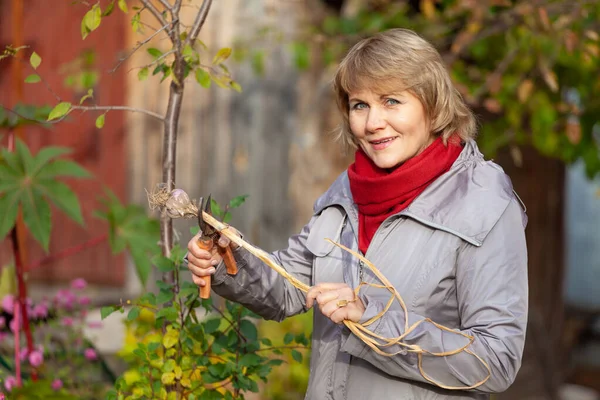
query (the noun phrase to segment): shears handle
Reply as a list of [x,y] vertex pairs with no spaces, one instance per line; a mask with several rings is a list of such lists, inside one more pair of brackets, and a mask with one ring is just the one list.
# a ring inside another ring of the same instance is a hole
[[[205,299],[210,298],[211,288],[211,274],[203,277],[204,283],[205,281],[205,286],[199,288],[199,292],[200,298]],[[213,240],[209,238],[205,237],[201,237],[196,241],[200,249],[210,251],[213,246]]]
[[227,273],[230,275],[235,275],[238,271],[237,264],[232,252],[231,245],[228,245],[224,247],[217,245],[218,251],[222,258],[225,264]]

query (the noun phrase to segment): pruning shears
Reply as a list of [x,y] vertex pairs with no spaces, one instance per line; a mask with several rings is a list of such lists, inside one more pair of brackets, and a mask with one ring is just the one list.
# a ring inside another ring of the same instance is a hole
[[[197,244],[201,249],[209,251],[216,245],[219,253],[223,259],[228,274],[233,275],[237,274],[237,264],[232,253],[231,244],[225,247],[219,246],[218,241],[220,236],[218,231],[204,221],[202,214],[203,211],[212,216],[211,203],[211,197],[209,194],[206,204],[202,196],[198,201],[198,224],[200,228],[201,235],[198,239]],[[210,297],[211,285],[211,276],[209,275],[203,278],[206,284],[204,287],[200,287],[200,297],[206,299]]]

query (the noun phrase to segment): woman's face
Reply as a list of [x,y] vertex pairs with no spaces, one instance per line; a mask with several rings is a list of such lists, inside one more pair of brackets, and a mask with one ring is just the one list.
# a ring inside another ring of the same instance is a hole
[[357,142],[370,159],[381,169],[394,169],[406,161],[422,152],[434,139],[430,132],[428,119],[423,106],[416,96],[407,91],[382,95],[369,90],[360,90],[349,94],[349,122],[350,128]]

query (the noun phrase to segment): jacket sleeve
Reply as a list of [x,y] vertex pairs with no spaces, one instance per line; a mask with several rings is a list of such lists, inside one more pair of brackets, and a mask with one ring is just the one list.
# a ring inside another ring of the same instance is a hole
[[[528,310],[527,255],[521,208],[513,199],[480,248],[466,243],[457,257],[456,282],[461,332],[474,337],[474,342],[467,348],[479,357],[490,367],[491,375],[486,382],[473,390],[489,393],[502,392],[512,384],[520,367],[524,345]],[[441,385],[458,387],[469,387],[483,380],[488,374],[487,369],[477,358],[463,351],[452,356],[440,357],[423,354],[422,366],[424,373]],[[341,350],[367,361],[391,375],[428,383],[419,370],[417,354],[404,352],[391,357],[379,355],[352,333],[348,333]],[[458,349],[468,344],[468,339],[454,333],[444,331],[427,322],[423,322],[405,338],[404,342],[417,345],[431,352],[445,352]],[[369,327],[377,334],[389,338],[399,337],[404,331],[405,315],[401,309],[390,310]],[[361,322],[366,321],[383,310],[385,304],[377,300],[365,298],[366,310]],[[407,316],[410,325],[427,317],[409,312]],[[402,349],[396,345],[383,349],[390,353]]]
[[[227,299],[242,304],[265,319],[281,321],[287,317],[307,311],[305,294],[290,283],[276,272],[246,250],[239,248],[233,252],[238,264],[238,273],[234,276],[227,275],[223,261],[218,265],[213,276],[212,287],[214,292]],[[314,216],[299,234],[293,236],[288,240],[288,248],[271,253],[272,259],[292,275],[307,285],[311,285],[312,275],[313,254],[306,248],[306,242],[312,225],[318,217]]]

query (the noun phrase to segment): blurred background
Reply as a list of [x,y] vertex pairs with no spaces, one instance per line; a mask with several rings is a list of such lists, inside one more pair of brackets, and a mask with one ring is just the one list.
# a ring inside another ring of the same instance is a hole
[[[352,161],[353,154],[344,154],[330,136],[340,121],[329,84],[335,67],[349,46],[368,34],[394,27],[412,28],[438,47],[458,88],[479,118],[479,145],[487,158],[495,159],[509,175],[530,216],[526,233],[529,253],[530,317],[524,361],[515,385],[496,399],[596,399],[600,390],[600,189],[598,178],[600,133],[600,1],[575,0],[219,0],[214,2],[199,37],[208,49],[233,48],[226,65],[242,92],[201,85],[192,76],[186,83],[177,139],[176,185],[195,198],[211,193],[221,203],[238,195],[249,195],[243,206],[233,212],[232,222],[251,242],[268,251],[280,248],[310,219],[313,202]],[[142,113],[110,110],[101,129],[97,127],[97,111],[77,112],[57,125],[16,124],[14,112],[33,120],[36,111],[25,106],[55,107],[58,97],[75,103],[91,88],[95,104],[141,108],[164,114],[169,100],[169,78],[162,82],[159,75],[140,76],[140,67],[157,58],[146,47],[166,53],[170,48],[165,36],[157,34],[116,68],[118,61],[159,28],[147,13],[139,12],[138,33],[132,30],[132,14],[114,13],[83,41],[80,21],[90,6],[84,2],[29,0],[0,0],[0,52],[8,46],[30,46],[23,56],[0,59],[0,146],[6,147],[9,131],[21,138],[34,152],[48,145],[69,146],[73,151],[70,157],[94,174],[92,179],[67,181],[79,198],[85,225],[79,225],[54,212],[48,253],[23,229],[20,234],[23,262],[29,295],[36,300],[51,295],[77,277],[86,279],[93,307],[118,303],[121,299],[138,297],[145,290],[140,282],[131,255],[113,255],[109,245],[106,222],[93,216],[106,186],[123,202],[147,207],[146,192],[162,181],[163,123]],[[262,398],[301,399],[308,372],[307,366],[284,365],[273,385],[261,389]],[[108,360],[124,346],[125,332],[119,317],[112,317],[90,336]],[[8,236],[0,243],[0,297],[15,291],[11,242]],[[44,83],[23,83],[31,72],[28,61],[32,49],[44,59],[37,70]],[[306,319],[283,326],[263,325],[270,336],[283,336],[288,328],[308,331]],[[184,1],[180,22],[191,25],[202,0]],[[175,221],[178,241],[187,243],[193,221]],[[97,309],[89,317],[99,319]]]

